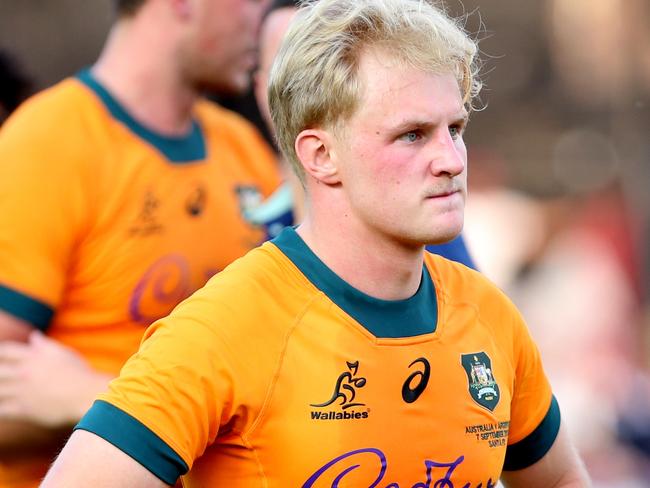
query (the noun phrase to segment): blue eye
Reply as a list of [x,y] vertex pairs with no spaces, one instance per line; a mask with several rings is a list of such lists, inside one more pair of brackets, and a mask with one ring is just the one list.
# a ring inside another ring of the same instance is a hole
[[420,136],[419,132],[415,131],[411,131],[404,133],[401,137],[402,139],[407,141],[410,142],[415,142],[420,139],[421,136]]
[[460,127],[456,125],[449,127],[449,132],[453,140],[454,140],[458,139],[461,135],[461,131],[462,133],[461,127]]

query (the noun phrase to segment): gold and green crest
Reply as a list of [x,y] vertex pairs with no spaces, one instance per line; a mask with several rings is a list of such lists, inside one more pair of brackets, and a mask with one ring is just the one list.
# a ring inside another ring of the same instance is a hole
[[499,402],[500,394],[500,390],[493,373],[491,360],[485,352],[475,352],[477,353],[461,354],[461,362],[468,379],[468,389],[471,396],[474,401],[483,407],[493,411]]

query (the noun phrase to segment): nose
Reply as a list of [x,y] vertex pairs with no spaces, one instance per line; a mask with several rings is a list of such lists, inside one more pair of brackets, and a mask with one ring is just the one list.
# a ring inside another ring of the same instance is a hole
[[431,142],[431,159],[430,168],[432,173],[436,176],[446,176],[453,177],[462,173],[465,169],[467,162],[467,151],[462,136],[458,135],[455,139],[446,127],[436,132]]

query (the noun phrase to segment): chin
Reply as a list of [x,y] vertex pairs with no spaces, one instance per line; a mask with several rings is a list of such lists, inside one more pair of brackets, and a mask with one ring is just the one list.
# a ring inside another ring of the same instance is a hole
[[434,245],[447,243],[448,242],[459,236],[462,231],[463,226],[462,222],[457,225],[452,225],[443,228],[439,227],[431,231],[426,237],[427,237],[424,243],[427,245],[432,244]]
[[460,235],[460,233],[454,233],[456,234],[451,234],[439,235],[433,236],[424,243],[424,245],[438,245],[447,243],[451,241]]
[[225,96],[236,95],[240,95],[246,92],[251,87],[251,77],[247,73],[234,75],[227,79],[211,80],[204,80],[198,84],[201,92],[213,93]]

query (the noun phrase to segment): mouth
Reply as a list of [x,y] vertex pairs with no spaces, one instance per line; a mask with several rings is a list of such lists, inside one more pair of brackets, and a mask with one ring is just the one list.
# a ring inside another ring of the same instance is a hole
[[460,190],[448,190],[446,191],[442,191],[429,194],[426,195],[426,199],[442,199],[450,197],[461,193]]

